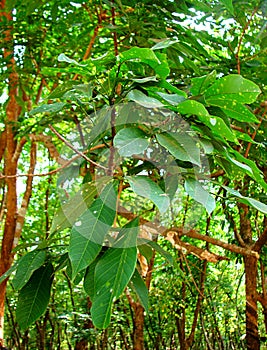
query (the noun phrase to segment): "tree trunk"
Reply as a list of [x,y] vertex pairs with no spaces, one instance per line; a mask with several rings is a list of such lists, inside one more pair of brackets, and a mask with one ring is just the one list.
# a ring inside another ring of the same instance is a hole
[[139,303],[138,302],[135,304],[134,313],[134,329],[133,348],[136,350],[143,350],[144,348],[144,310],[143,306]]
[[[16,174],[17,170],[17,162],[12,158],[16,148],[15,129],[18,116],[20,112],[20,108],[16,100],[18,93],[18,76],[15,70],[15,61],[13,55],[13,48],[9,46],[13,43],[12,32],[12,14],[4,12],[5,0],[0,0],[0,20],[4,19],[7,23],[5,33],[4,31],[6,47],[4,50],[4,56],[7,60],[10,56],[7,67],[10,72],[9,77],[9,100],[6,109],[6,127],[5,131],[6,135],[5,140],[4,169],[4,173],[7,177],[5,181],[7,186],[6,201],[6,210],[5,223],[1,247],[0,266],[0,276],[10,268],[13,262],[13,257],[12,250],[15,242],[14,241],[16,228],[17,206]],[[3,331],[4,323],[4,313],[6,289],[7,281],[5,280],[0,286],[0,348],[4,346],[4,335]]]
[[260,341],[258,329],[258,321],[257,298],[257,263],[258,261],[256,257],[252,256],[245,256],[244,259],[245,270],[246,292],[246,335],[247,349],[252,350],[260,350]]

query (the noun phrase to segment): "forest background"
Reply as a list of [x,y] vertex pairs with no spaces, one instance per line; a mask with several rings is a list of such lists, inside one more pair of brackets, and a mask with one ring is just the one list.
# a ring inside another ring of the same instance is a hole
[[0,0],[1,34],[0,67],[1,71],[0,148],[1,231],[0,282],[0,348],[25,349],[265,349],[267,329],[267,273],[266,244],[267,240],[266,89],[267,1],[216,0],[212,1],[114,1]]

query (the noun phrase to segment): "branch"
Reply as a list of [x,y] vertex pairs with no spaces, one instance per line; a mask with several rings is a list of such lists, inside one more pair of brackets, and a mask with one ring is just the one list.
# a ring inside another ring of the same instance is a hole
[[37,135],[33,134],[31,134],[27,136],[29,137],[22,137],[18,144],[14,153],[12,159],[13,162],[17,162],[19,158],[24,145],[28,140],[28,139],[32,141],[33,142],[40,142],[44,143],[45,147],[47,148],[52,159],[54,159],[60,164],[64,165],[66,162],[66,160],[60,157],[60,155],[52,141],[52,137],[41,134]]
[[194,230],[190,230],[185,232],[182,228],[172,227],[174,228],[167,229],[164,234],[166,236],[169,232],[173,231],[177,233],[180,236],[186,235],[188,237],[193,238],[204,241],[223,248],[226,250],[239,254],[243,256],[253,256],[257,258],[258,259],[259,258],[259,254],[250,247],[244,248],[233,244],[229,244],[220,240],[207,236],[198,233]]
[[86,160],[87,161],[97,167],[101,168],[105,170],[107,170],[109,169],[95,162],[89,158],[82,152],[79,151],[70,143],[61,135],[54,129],[52,125],[49,125],[50,130],[62,141],[71,149],[76,153]]
[[[255,243],[252,247],[253,250],[257,252],[261,252],[260,251],[262,248],[267,242],[267,226],[265,226],[265,228],[262,234]],[[265,219],[264,222],[267,223],[267,219]]]

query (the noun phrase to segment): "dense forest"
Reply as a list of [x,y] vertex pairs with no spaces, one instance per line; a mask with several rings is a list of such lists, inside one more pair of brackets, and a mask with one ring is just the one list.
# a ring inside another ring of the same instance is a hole
[[1,47],[0,54],[0,226],[0,349],[136,349],[193,349],[197,350],[266,349],[267,339],[267,104],[267,0],[201,0],[197,1],[175,0],[133,1],[117,0],[0,0]]

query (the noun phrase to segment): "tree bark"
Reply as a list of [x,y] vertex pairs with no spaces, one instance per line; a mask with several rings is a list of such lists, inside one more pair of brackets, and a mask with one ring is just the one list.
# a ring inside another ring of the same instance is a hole
[[258,321],[257,298],[257,265],[258,261],[255,257],[251,256],[245,256],[244,259],[245,271],[246,293],[246,335],[247,349],[252,350],[260,350],[260,340],[258,328]]

